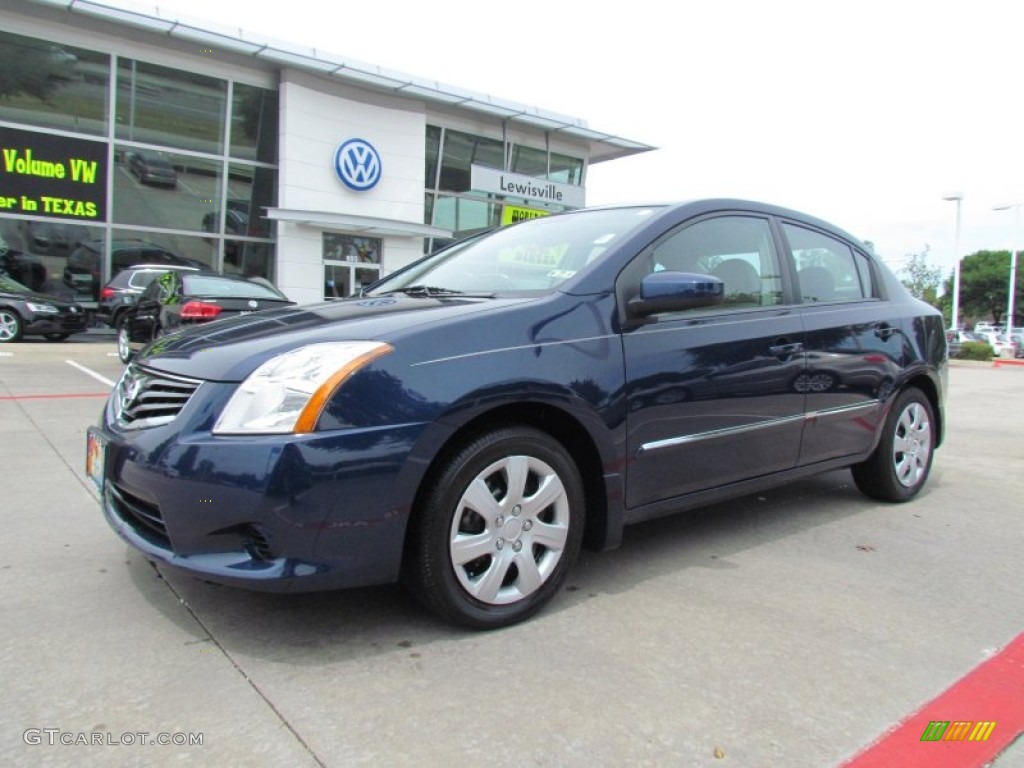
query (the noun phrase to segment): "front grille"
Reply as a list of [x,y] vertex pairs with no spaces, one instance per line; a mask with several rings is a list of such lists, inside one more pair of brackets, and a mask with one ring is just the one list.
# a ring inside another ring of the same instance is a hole
[[118,516],[142,536],[164,547],[170,546],[167,530],[159,507],[130,494],[112,483],[107,486],[111,502]]
[[151,372],[132,364],[127,369],[118,383],[113,396],[115,415],[120,426],[124,428],[140,429],[168,423],[178,415],[198,388],[201,382],[185,378]]

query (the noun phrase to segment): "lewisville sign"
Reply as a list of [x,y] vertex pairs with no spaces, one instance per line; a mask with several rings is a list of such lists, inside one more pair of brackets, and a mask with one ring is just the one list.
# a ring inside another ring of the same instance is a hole
[[501,171],[477,165],[471,165],[471,186],[473,190],[503,195],[509,197],[541,201],[578,209],[585,205],[585,189],[579,186],[549,181],[529,176]]

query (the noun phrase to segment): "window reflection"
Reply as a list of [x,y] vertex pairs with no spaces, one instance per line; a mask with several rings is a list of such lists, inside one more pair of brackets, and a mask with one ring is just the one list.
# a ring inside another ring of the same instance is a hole
[[[183,234],[172,234],[124,229],[114,229],[113,234],[114,246],[113,250],[112,269],[114,273],[132,263],[144,263],[137,260],[157,257],[156,250],[164,251],[162,258],[169,262],[210,269],[216,265],[216,250],[200,237]],[[141,250],[145,252],[137,254]]]
[[[277,170],[234,163],[229,166],[229,173],[224,228],[224,233],[228,235],[255,237],[270,237],[272,233],[272,222],[265,217],[265,208],[276,207],[277,195]],[[220,232],[219,225],[213,229],[208,229],[204,223],[204,231]]]
[[222,168],[222,162],[198,157],[117,145],[116,150],[116,166],[114,174],[113,219],[115,223],[141,225],[149,227],[199,231],[212,224],[206,217],[212,211],[219,211]]
[[74,300],[77,290],[76,285],[66,270],[68,259],[82,244],[102,237],[102,229],[98,227],[89,227],[57,220],[6,219],[0,221],[0,267],[18,281],[36,290]]
[[439,189],[454,192],[462,192],[470,190],[471,168],[473,164],[499,169],[504,168],[503,143],[499,140],[476,136],[448,129],[445,134]]
[[135,60],[119,59],[116,111],[116,135],[119,139],[222,154],[226,105],[227,81]]
[[97,52],[8,33],[0,31],[0,119],[97,135],[106,134],[109,85],[109,56]]
[[277,91],[236,83],[233,90],[231,125],[231,155],[235,157],[269,163],[277,163],[279,98]]
[[262,277],[274,282],[274,246],[270,243],[247,242],[235,240],[227,240],[224,244],[224,273],[241,275],[247,277]]
[[547,152],[520,145],[514,145],[512,155],[512,171],[528,176],[547,177]]
[[456,237],[500,225],[501,204],[463,198],[438,196],[434,205],[434,225],[452,231]]
[[572,157],[552,152],[550,162],[550,170],[548,178],[554,181],[577,185],[582,185],[583,159]]

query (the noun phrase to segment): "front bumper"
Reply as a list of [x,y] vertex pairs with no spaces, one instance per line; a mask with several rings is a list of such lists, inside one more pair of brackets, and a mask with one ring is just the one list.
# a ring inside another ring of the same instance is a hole
[[34,314],[31,319],[26,322],[23,332],[27,335],[68,334],[84,333],[88,328],[86,312],[72,314]]
[[[121,431],[107,424],[97,431],[105,442],[101,504],[106,521],[126,541],[150,559],[209,581],[266,591],[305,591],[363,586],[393,582],[398,579],[407,519],[418,478],[411,478],[406,458],[423,428],[422,424],[299,435],[240,437],[188,431],[188,424],[209,417],[211,402],[190,404],[177,420],[160,427]],[[233,385],[204,385],[230,389]]]

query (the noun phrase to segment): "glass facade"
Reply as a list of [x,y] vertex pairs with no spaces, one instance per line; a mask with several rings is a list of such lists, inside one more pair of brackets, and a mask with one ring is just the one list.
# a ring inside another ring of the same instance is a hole
[[550,213],[566,210],[564,206],[518,198],[514,199],[487,191],[472,189],[472,165],[480,166],[567,184],[582,185],[585,160],[537,148],[471,134],[428,124],[426,131],[426,157],[425,176],[427,188],[425,203],[425,223],[451,230],[454,238],[425,238],[424,252],[429,253],[454,241],[478,231],[500,226],[505,205],[512,204]]
[[101,287],[115,272],[133,261],[150,258],[177,259],[223,271],[274,279],[275,229],[262,210],[277,205],[278,94],[276,90],[110,54],[0,31],[0,145],[6,206],[0,207],[0,250],[23,254],[17,261],[42,265],[29,271],[38,289],[88,303],[96,301]]
[[323,234],[322,247],[324,270],[324,300],[333,300],[358,294],[361,289],[378,280],[381,275],[381,266],[383,251],[383,239],[328,232]]
[[[193,264],[231,273],[275,279],[276,227],[263,212],[278,205],[279,91],[202,71],[191,71],[136,58],[0,31],[0,180],[0,254],[13,254],[4,263],[19,263],[33,288],[92,305],[106,282],[122,267],[148,259]],[[424,222],[453,232],[457,238],[521,218],[564,210],[565,206],[472,188],[472,167],[478,166],[576,186],[582,184],[586,160],[544,148],[427,124],[424,148],[425,170]],[[323,245],[326,296],[348,295],[380,277],[384,240],[326,233]],[[452,240],[424,238],[425,253]]]

